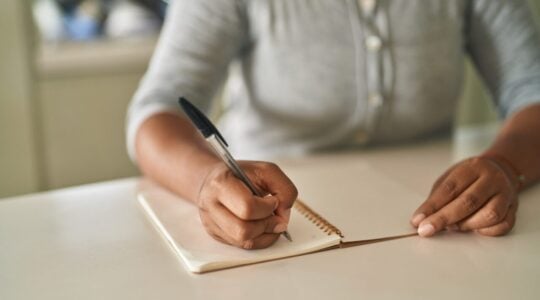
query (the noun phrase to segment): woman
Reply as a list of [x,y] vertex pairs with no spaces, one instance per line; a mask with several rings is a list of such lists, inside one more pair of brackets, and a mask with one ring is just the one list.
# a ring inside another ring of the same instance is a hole
[[287,227],[291,207],[297,195],[294,185],[276,165],[264,162],[243,161],[242,166],[257,185],[272,195],[262,198],[254,197],[241,182],[235,178],[204,143],[186,119],[177,113],[177,98],[183,94],[200,108],[208,109],[213,95],[226,76],[231,62],[238,62],[238,67],[230,72],[231,92],[226,98],[226,109],[220,125],[238,157],[259,159],[268,157],[303,154],[322,149],[400,141],[427,135],[449,127],[462,85],[464,58],[470,55],[506,121],[496,140],[485,154],[455,164],[436,181],[431,194],[412,216],[411,222],[422,236],[427,237],[447,228],[494,236],[510,232],[515,220],[518,190],[540,179],[540,40],[525,1],[369,0],[175,0],[172,5],[151,65],[134,98],[128,113],[128,148],[144,173],[171,190],[199,206],[201,219],[208,233],[220,241],[244,248],[260,248],[270,246]]

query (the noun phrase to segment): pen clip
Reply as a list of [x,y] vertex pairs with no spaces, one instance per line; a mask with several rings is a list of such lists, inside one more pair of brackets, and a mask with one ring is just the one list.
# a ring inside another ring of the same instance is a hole
[[207,138],[213,134],[223,142],[227,147],[228,145],[226,141],[219,131],[209,119],[198,109],[184,97],[179,97],[179,103],[181,107],[186,114],[204,137]]

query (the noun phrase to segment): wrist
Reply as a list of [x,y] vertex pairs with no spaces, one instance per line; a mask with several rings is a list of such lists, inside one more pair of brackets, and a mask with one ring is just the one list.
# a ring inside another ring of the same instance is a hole
[[197,202],[200,197],[202,191],[207,183],[212,180],[212,178],[216,177],[216,174],[220,172],[219,170],[220,168],[224,168],[224,163],[220,160],[216,160],[218,161],[214,161],[207,163],[209,164],[205,164],[204,168],[201,168],[201,170],[199,180],[197,187],[197,189],[196,198]]
[[507,177],[515,188],[517,192],[523,189],[524,185],[525,185],[526,179],[522,172],[506,157],[500,154],[493,151],[488,150],[477,157],[488,160],[498,166]]

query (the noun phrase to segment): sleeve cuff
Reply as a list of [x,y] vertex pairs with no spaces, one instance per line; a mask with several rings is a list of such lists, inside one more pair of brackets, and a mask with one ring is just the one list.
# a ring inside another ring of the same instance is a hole
[[499,110],[502,116],[506,118],[527,106],[540,103],[540,76],[535,76],[533,81],[538,79],[539,83],[531,83],[530,81],[525,84],[518,86],[504,96],[500,106],[499,105]]

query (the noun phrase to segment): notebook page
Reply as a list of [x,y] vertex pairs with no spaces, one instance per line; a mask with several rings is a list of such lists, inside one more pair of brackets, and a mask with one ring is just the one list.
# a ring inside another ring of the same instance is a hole
[[158,231],[168,243],[172,250],[180,259],[188,270],[195,273],[201,273],[209,271],[282,258],[312,252],[330,247],[339,244],[340,237],[334,234],[330,235],[324,233],[306,218],[293,209],[288,230],[294,241],[290,242],[281,236],[276,243],[269,248],[257,250],[245,250],[224,244],[216,241],[206,233],[201,223],[197,209],[194,205],[156,186],[147,186],[139,192],[138,199],[144,210]]
[[293,180],[299,191],[299,197],[310,207],[339,229],[344,236],[343,242],[370,240],[412,234],[416,230],[410,225],[409,220],[413,212],[423,200],[423,197],[378,171],[365,161],[349,162],[336,161],[331,163],[326,163],[323,167],[319,164],[284,167],[285,173]]

